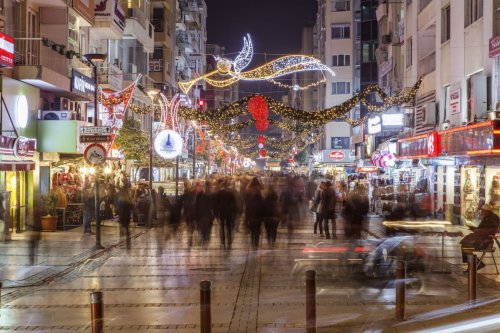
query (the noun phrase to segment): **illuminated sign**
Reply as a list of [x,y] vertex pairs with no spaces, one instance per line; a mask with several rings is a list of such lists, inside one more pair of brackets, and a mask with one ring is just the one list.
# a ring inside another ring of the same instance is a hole
[[0,32],[0,67],[5,67],[10,68],[14,67],[14,42],[13,38],[5,34]]
[[73,69],[72,71],[71,90],[87,97],[93,98],[96,88],[95,81],[92,79]]
[[383,126],[403,126],[403,114],[401,113],[397,114],[383,114],[382,117],[382,122]]
[[32,139],[23,137],[22,136],[16,137],[0,136],[0,155],[4,154],[7,155],[13,155],[17,157],[30,157],[34,156],[34,152],[36,149],[36,143],[37,143],[36,139]]
[[164,159],[173,159],[181,154],[183,145],[183,141],[179,133],[172,130],[165,130],[160,132],[155,139],[154,144],[155,151]]
[[460,105],[460,88],[456,88],[458,89],[451,91],[450,96],[449,102],[450,106],[450,113],[452,114],[456,114],[460,113],[461,110]]
[[368,129],[367,129],[369,134],[375,134],[380,133],[382,129],[381,124],[381,120],[380,116],[376,116],[372,118],[369,118],[368,121]]
[[329,156],[329,159],[339,161],[344,159],[345,158],[345,154],[343,152],[339,151],[331,151],[328,156]]
[[25,95],[19,95],[16,104],[16,120],[18,127],[23,129],[27,126],[28,120],[28,116],[29,112],[28,107],[28,103]]
[[429,132],[427,136],[427,148],[428,156],[431,157],[435,157],[439,155],[439,136],[437,132]]
[[359,173],[363,173],[363,172],[367,173],[372,172],[377,172],[377,167],[373,166],[364,166],[362,167],[358,167],[356,171]]

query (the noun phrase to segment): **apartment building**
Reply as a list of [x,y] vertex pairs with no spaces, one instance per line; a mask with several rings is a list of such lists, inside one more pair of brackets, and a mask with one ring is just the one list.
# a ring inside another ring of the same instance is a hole
[[[323,86],[318,88],[319,98],[318,107],[327,108],[341,103],[352,97],[356,73],[354,69],[355,29],[354,1],[348,0],[323,0],[318,2],[318,16],[314,31],[319,40],[316,48],[318,57],[327,65],[331,67],[335,73],[335,77],[325,76]],[[344,166],[351,165],[354,161],[354,157],[351,151],[351,126],[345,122],[336,121],[327,123],[324,127],[324,139],[319,142],[319,150],[315,155],[316,168],[323,173],[336,174],[341,180],[344,173]]]

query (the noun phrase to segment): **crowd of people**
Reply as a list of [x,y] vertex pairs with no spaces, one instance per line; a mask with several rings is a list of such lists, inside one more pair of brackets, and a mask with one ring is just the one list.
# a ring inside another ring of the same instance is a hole
[[[269,247],[275,247],[280,225],[290,240],[297,225],[311,212],[316,216],[315,223],[311,225],[311,232],[327,238],[337,238],[336,215],[343,214],[345,222],[345,237],[352,238],[360,237],[361,225],[368,211],[368,196],[360,188],[347,192],[342,184],[338,186],[330,180],[318,181],[302,176],[271,174],[257,175],[250,174],[227,176],[213,175],[205,179],[196,179],[184,181],[184,192],[177,198],[166,196],[163,186],[150,190],[141,183],[132,187],[129,183],[117,190],[106,187],[100,200],[101,218],[108,218],[106,214],[117,215],[122,230],[121,234],[128,239],[127,243],[130,247],[130,235],[129,228],[131,221],[148,226],[156,226],[160,234],[164,235],[166,240],[179,235],[179,230],[185,230],[187,246],[199,245],[204,246],[209,245],[213,227],[217,224],[221,247],[231,249],[235,232],[247,232],[250,243],[255,249],[259,246],[263,232]],[[84,232],[90,232],[90,221],[93,217],[94,207],[94,198],[90,190],[85,197]]]

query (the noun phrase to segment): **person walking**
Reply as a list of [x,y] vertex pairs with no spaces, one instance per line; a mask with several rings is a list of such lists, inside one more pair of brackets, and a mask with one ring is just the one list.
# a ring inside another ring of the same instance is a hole
[[258,248],[260,236],[262,220],[262,216],[263,200],[261,190],[262,192],[262,186],[258,178],[254,177],[249,184],[246,190],[245,195],[245,219],[247,227],[250,231],[251,237],[251,243],[254,249]]
[[265,227],[268,244],[270,247],[274,247],[276,242],[278,226],[280,221],[279,197],[272,184],[270,184],[264,192],[263,203],[263,213],[264,227]]
[[[324,188],[322,199],[320,203],[321,208],[320,213],[322,217],[323,226],[326,238],[331,240],[331,238],[336,239],[336,210],[335,212],[336,204],[336,193],[334,187],[330,181],[325,182],[325,190]],[[329,225],[329,220],[332,220],[332,233],[330,236]]]
[[326,190],[326,182],[322,181],[319,185],[316,191],[312,200],[313,202],[314,211],[316,216],[316,219],[314,225],[314,234],[317,234],[317,231],[319,227],[319,230],[320,236],[323,236],[323,216],[321,212],[322,208],[320,204],[323,199],[325,188]]
[[132,209],[132,204],[128,185],[126,185],[120,189],[118,196],[118,212],[120,228],[120,236],[126,236],[126,248],[131,250],[131,242],[129,224],[130,224]]
[[186,229],[187,233],[188,247],[191,248],[193,241],[193,236],[196,229],[195,206],[195,198],[196,194],[195,191],[195,186],[191,183],[185,180],[184,187],[184,192],[181,198],[183,215],[186,222]]
[[92,186],[86,186],[83,190],[83,230],[84,234],[92,235],[91,228],[91,221],[94,217],[95,213],[95,198],[93,192],[94,192]]
[[209,244],[211,231],[212,227],[213,215],[212,199],[206,191],[202,183],[197,183],[195,187],[195,201],[194,205],[195,211],[195,218],[198,229],[200,231],[201,241],[201,245],[205,246]]
[[355,188],[347,197],[344,204],[344,209],[343,213],[345,220],[345,224],[344,228],[346,237],[352,239],[361,239],[361,231],[363,222],[369,210],[369,201],[367,196],[361,188]]
[[219,183],[219,189],[216,195],[216,204],[215,213],[219,220],[219,225],[220,229],[219,232],[221,244],[224,249],[231,249],[233,237],[233,232],[238,209],[237,205],[237,201],[234,193],[229,187],[228,180],[224,180]]

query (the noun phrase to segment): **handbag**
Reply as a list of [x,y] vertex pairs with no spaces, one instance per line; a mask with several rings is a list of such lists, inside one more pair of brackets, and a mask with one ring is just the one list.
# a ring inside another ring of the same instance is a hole
[[318,212],[318,208],[319,204],[313,200],[309,200],[309,210],[312,212],[316,212],[314,213]]

